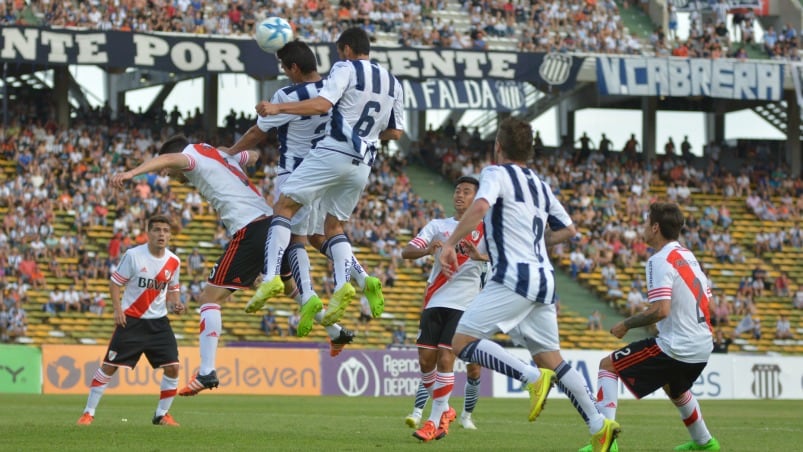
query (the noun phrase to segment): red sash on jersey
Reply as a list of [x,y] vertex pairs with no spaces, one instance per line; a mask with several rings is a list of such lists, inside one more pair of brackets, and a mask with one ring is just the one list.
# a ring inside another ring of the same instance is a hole
[[709,298],[707,293],[699,283],[695,284],[697,278],[689,265],[687,264],[685,260],[677,249],[672,251],[667,255],[667,260],[677,272],[694,296],[698,307],[704,316],[705,322],[708,326],[709,330],[713,331],[710,321],[709,306]]
[[[125,311],[125,315],[131,317],[140,318],[149,308],[153,301],[157,298],[161,291],[156,289],[146,288],[143,292]],[[167,291],[167,286],[169,279],[173,276],[179,265],[179,260],[175,258],[170,258],[165,265],[159,271],[154,279],[157,283],[165,283],[165,288]]]
[[225,167],[260,197],[262,196],[258,189],[255,187],[247,176],[240,168],[232,166],[229,162],[222,157],[217,149],[211,146],[204,144],[195,144],[194,147],[198,153],[205,157],[212,159],[216,161]]
[[[427,286],[424,299],[423,308],[426,308],[429,301],[436,291],[448,282],[448,278],[441,271],[432,283]],[[467,235],[462,239],[473,243],[476,247],[480,242],[484,235],[484,224],[480,222],[476,229]],[[456,255],[458,264],[458,268],[471,258],[466,254],[458,253]],[[471,236],[474,232],[479,232],[475,241]]]

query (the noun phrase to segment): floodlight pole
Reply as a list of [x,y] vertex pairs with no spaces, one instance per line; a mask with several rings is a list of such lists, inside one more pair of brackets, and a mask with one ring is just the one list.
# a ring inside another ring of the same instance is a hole
[[3,105],[2,109],[3,115],[3,124],[4,134],[5,136],[5,131],[8,125],[8,84],[6,79],[7,75],[7,69],[8,63],[4,61],[3,66],[3,79],[2,77],[3,85]]

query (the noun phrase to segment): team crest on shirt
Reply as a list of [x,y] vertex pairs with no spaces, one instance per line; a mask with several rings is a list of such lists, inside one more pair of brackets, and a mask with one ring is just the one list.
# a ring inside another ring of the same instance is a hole
[[479,231],[475,230],[471,232],[471,237],[472,241],[476,241],[478,240],[480,235]]
[[110,361],[114,361],[117,355],[117,352],[112,350],[109,350],[108,355],[108,357]]
[[170,271],[166,269],[164,272],[165,278],[167,280],[169,280],[171,275]]

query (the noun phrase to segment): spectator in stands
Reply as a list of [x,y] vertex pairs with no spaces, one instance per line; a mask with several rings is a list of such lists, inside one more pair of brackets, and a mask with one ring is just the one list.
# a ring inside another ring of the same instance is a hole
[[81,306],[80,302],[81,300],[80,293],[76,289],[75,285],[71,284],[68,289],[64,293],[64,301],[66,308],[66,312],[73,311],[80,312]]
[[730,337],[725,337],[723,330],[718,328],[715,333],[713,344],[713,348],[712,353],[718,353],[723,354],[728,353],[729,346],[734,342]]
[[362,329],[363,336],[366,337],[369,335],[369,324],[373,318],[370,306],[367,297],[363,294],[360,299],[360,313],[358,319],[358,329]]
[[194,280],[204,276],[206,270],[205,265],[206,258],[201,254],[197,248],[193,248],[192,251],[187,258],[188,275],[191,280]]
[[627,305],[628,315],[631,316],[643,310],[645,306],[645,300],[641,290],[631,286],[627,299]]
[[792,331],[789,319],[786,315],[780,314],[778,319],[776,323],[775,336],[776,339],[794,339],[795,337]]
[[388,348],[399,347],[405,347],[409,345],[406,331],[405,331],[403,323],[398,323],[393,330],[392,335],[392,341]]
[[7,306],[3,303],[0,303],[0,342],[8,342],[9,339],[7,331],[10,321],[10,317]]
[[792,304],[793,308],[798,309],[803,309],[803,285],[799,284],[797,288],[797,290],[794,294],[792,300]]
[[23,282],[30,285],[35,289],[42,289],[46,287],[46,281],[44,275],[39,268],[34,256],[31,252],[27,252],[19,263],[18,270]]
[[66,310],[65,302],[64,297],[64,292],[57,287],[51,291],[49,297],[48,301],[43,306],[42,311],[52,314],[57,314]]
[[730,304],[726,299],[715,294],[712,300],[714,302],[711,307],[711,324],[714,326],[725,326],[729,325],[729,317],[731,313]]
[[260,329],[268,336],[275,334],[282,337],[283,332],[278,325],[276,317],[273,308],[269,308],[267,312],[262,316],[261,325]]
[[594,310],[588,318],[587,325],[587,329],[593,331],[598,331],[602,330],[602,314],[598,310]]
[[298,327],[300,320],[300,316],[298,307],[295,307],[292,313],[288,318],[288,336],[293,337],[297,336]]
[[17,300],[15,304],[8,312],[9,319],[6,333],[8,337],[9,341],[14,341],[20,337],[25,337],[27,334],[27,325],[28,323],[25,309],[23,309],[21,300]]
[[774,292],[775,296],[784,297],[788,297],[790,294],[790,280],[786,272],[781,272],[774,282]]

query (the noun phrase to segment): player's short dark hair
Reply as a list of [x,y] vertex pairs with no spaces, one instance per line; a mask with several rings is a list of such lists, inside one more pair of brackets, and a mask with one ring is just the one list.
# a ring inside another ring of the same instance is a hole
[[183,134],[179,134],[171,137],[166,140],[162,145],[159,150],[158,155],[168,154],[173,153],[179,153],[190,144],[189,140]]
[[366,55],[370,54],[370,49],[371,47],[370,40],[365,30],[359,27],[353,27],[342,32],[336,43],[338,49],[342,50],[347,44],[356,55]]
[[457,179],[454,185],[456,187],[462,183],[467,183],[471,184],[475,186],[475,190],[479,188],[479,181],[475,178],[471,176],[461,176],[461,177]]
[[170,220],[167,216],[161,215],[155,215],[148,218],[147,223],[147,230],[150,231],[153,225],[158,223],[162,223],[166,224],[172,228],[172,224]]
[[292,64],[296,64],[303,74],[308,74],[317,70],[317,60],[311,48],[305,43],[299,40],[295,40],[288,43],[277,51],[277,56],[281,63],[286,68],[290,68]]
[[499,143],[504,154],[513,161],[524,162],[530,158],[532,151],[533,134],[531,125],[527,122],[513,117],[508,117],[502,121],[498,128],[496,139]]
[[684,216],[677,204],[673,203],[657,202],[650,205],[649,214],[649,218],[650,224],[658,224],[662,236],[668,240],[677,240],[684,223]]

